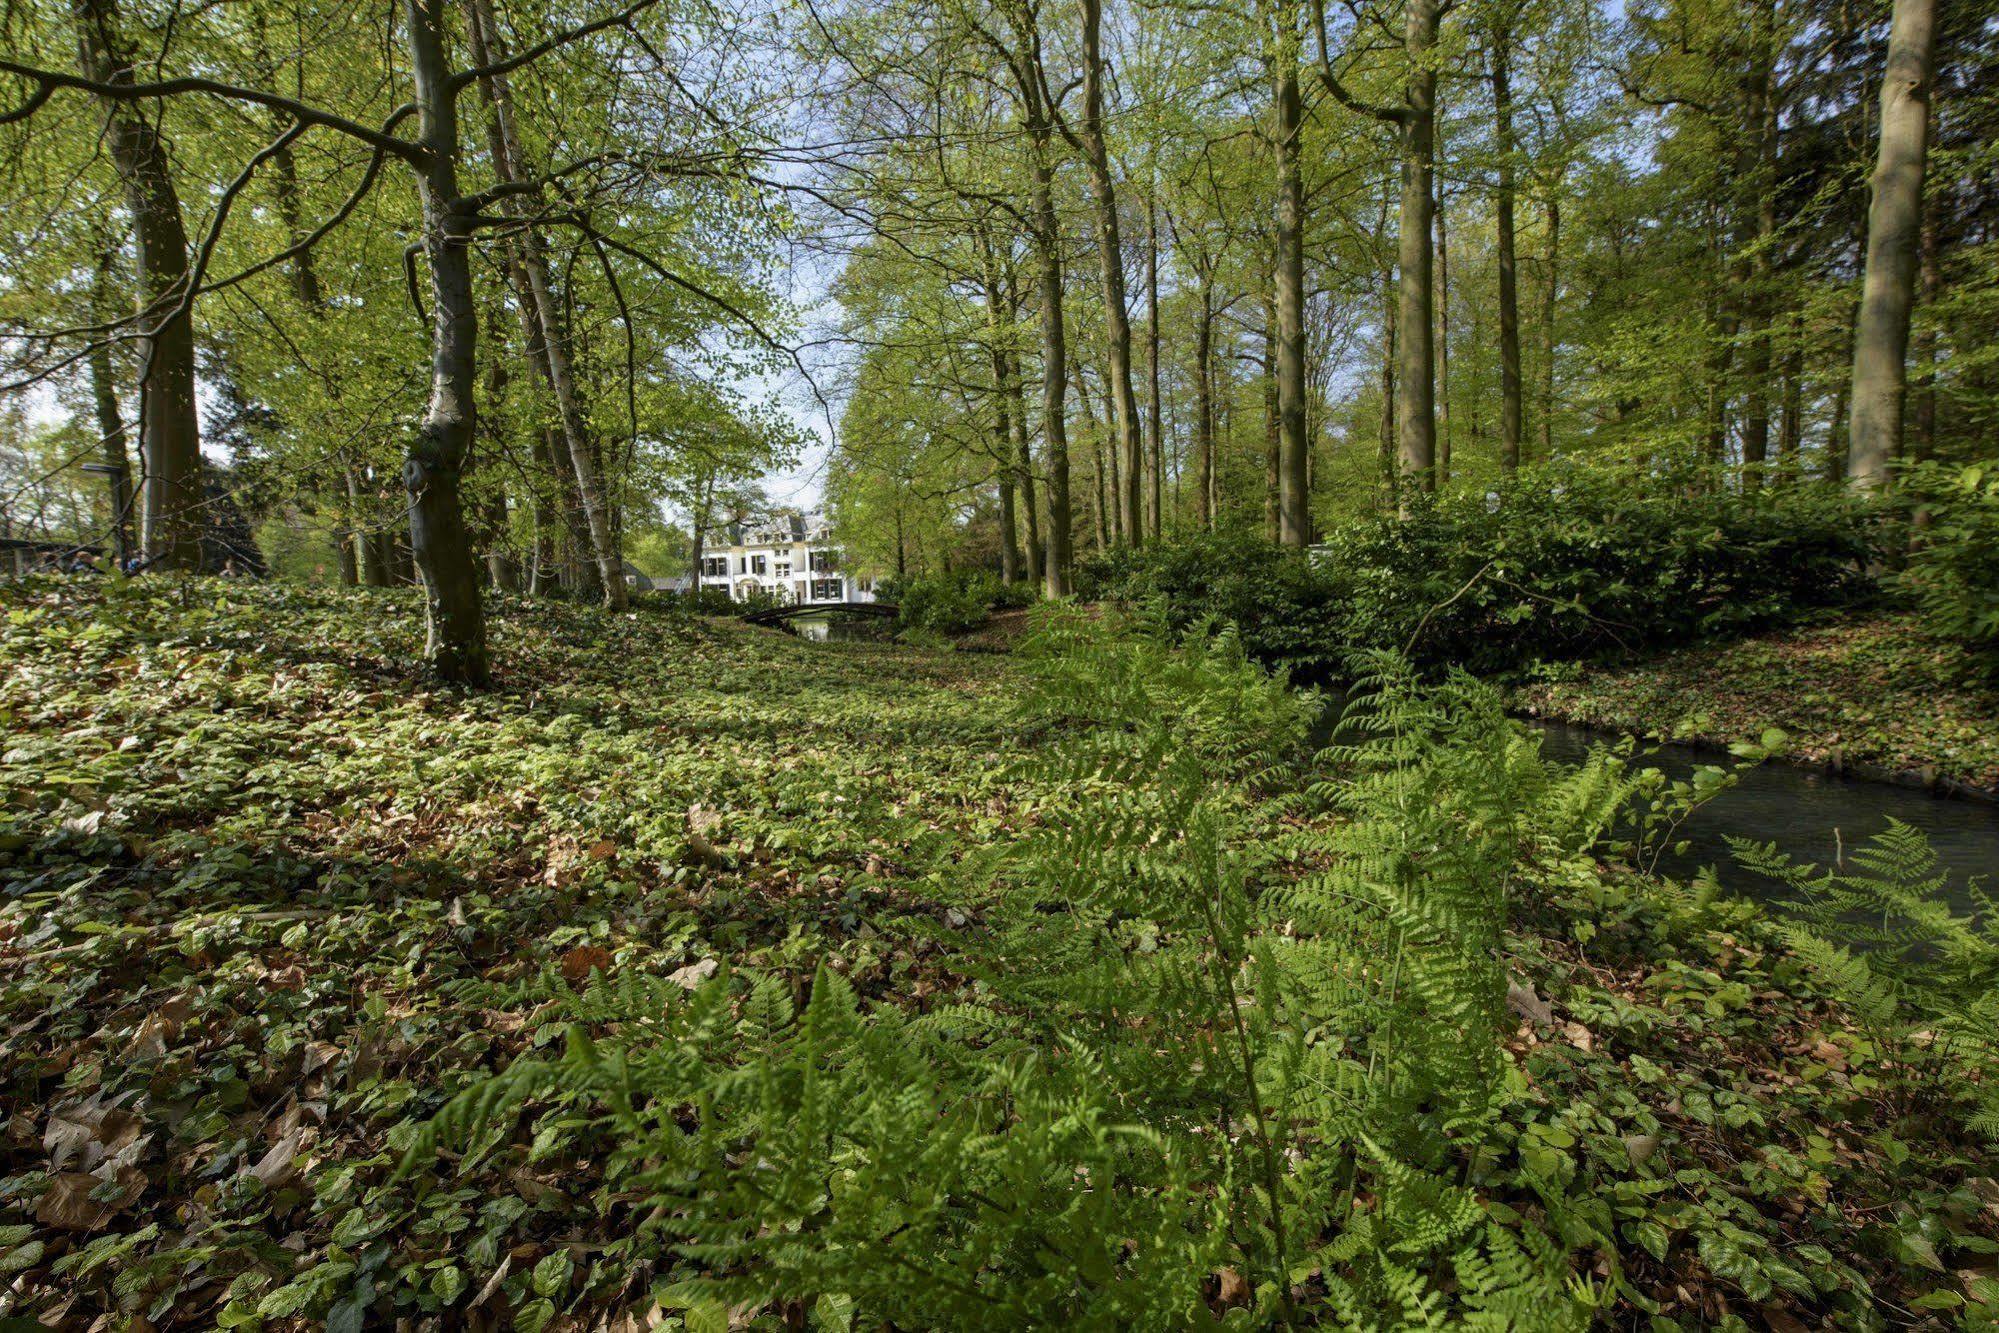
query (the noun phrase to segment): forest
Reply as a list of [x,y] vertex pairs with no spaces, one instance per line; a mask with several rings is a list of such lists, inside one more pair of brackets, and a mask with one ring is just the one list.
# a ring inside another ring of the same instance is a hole
[[1999,4],[1983,0],[574,0],[8,0],[0,31],[0,1331],[194,1329],[1741,1329],[1999,1329]]

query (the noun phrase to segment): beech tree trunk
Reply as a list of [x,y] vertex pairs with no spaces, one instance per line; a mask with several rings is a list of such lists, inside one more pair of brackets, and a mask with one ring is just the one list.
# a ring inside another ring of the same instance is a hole
[[[1002,340],[1000,344],[1004,353],[1002,379],[1015,439],[1016,478],[1023,521],[1025,570],[1028,581],[1038,585],[1044,582],[1045,551],[1042,540],[1033,450],[1020,363],[1010,341]],[[1002,270],[1007,323],[1011,325],[1019,314],[1020,302],[1014,266],[1010,254]]]
[[1043,437],[1048,469],[1048,526],[1043,571],[1045,594],[1052,598],[1068,596],[1073,559],[1070,466],[1066,425],[1067,350],[1064,325],[1061,235],[1053,204],[1053,175],[1045,122],[1036,137],[1032,178],[1032,205],[1037,256],[1043,368]]
[[1546,205],[1547,235],[1546,285],[1543,294],[1542,326],[1542,377],[1539,408],[1542,458],[1551,459],[1554,453],[1554,408],[1556,377],[1556,353],[1559,342],[1557,330],[1561,212],[1558,182],[1552,183]]
[[1399,227],[1399,367],[1398,402],[1400,497],[1405,503],[1410,487],[1426,492],[1435,490],[1434,302],[1432,257],[1436,70],[1432,54],[1440,17],[1440,0],[1407,0],[1404,43],[1408,66],[1401,117],[1402,187]]
[[[150,569],[194,571],[201,567],[204,500],[199,428],[187,232],[167,150],[155,119],[138,105],[105,98],[106,144],[130,210],[137,257],[141,372],[139,410],[139,440],[144,472],[140,541]],[[83,75],[102,83],[134,83],[131,59],[119,32],[119,14],[115,0],[72,0]]]
[[[99,441],[99,456],[109,484],[111,501],[111,526],[117,560],[121,569],[134,553],[131,540],[133,500],[126,426],[118,398],[114,361],[110,342],[100,339],[91,344],[88,366]],[[108,247],[99,254],[93,274],[92,313],[96,320],[114,319],[113,252]]]
[[1158,274],[1159,244],[1155,198],[1147,191],[1147,367],[1148,385],[1147,442],[1149,483],[1147,499],[1147,530],[1153,540],[1163,540],[1162,507],[1164,465],[1160,373],[1160,326]]
[[419,137],[428,154],[417,179],[422,207],[423,243],[429,263],[433,298],[431,392],[428,409],[410,445],[404,468],[413,552],[425,589],[428,628],[425,656],[435,671],[447,681],[480,685],[490,677],[478,575],[460,501],[460,476],[475,428],[475,355],[478,324],[469,256],[474,220],[466,211],[457,185],[458,130],[456,100],[443,48],[443,0],[407,0],[408,45],[419,116]]
[[[524,228],[520,249],[536,320],[540,325],[547,372],[575,482],[590,553],[605,604],[616,611],[629,605],[618,536],[572,369],[568,323],[555,298],[545,245],[536,227]],[[480,79],[495,124],[495,168],[501,182],[515,185],[528,177],[514,121],[509,78],[502,72]],[[488,0],[466,0],[471,57],[479,67],[505,56]]]
[[1094,201],[1101,282],[1105,306],[1109,383],[1107,389],[1114,403],[1113,474],[1117,478],[1114,527],[1123,540],[1135,546],[1142,543],[1141,490],[1142,457],[1140,424],[1132,382],[1131,344],[1119,220],[1113,179],[1103,132],[1103,59],[1101,50],[1102,0],[1079,0],[1084,53],[1082,143]]
[[1196,455],[1196,516],[1198,525],[1205,531],[1214,528],[1213,497],[1215,419],[1212,364],[1213,295],[1206,271],[1201,274],[1199,318],[1196,325],[1195,370],[1197,404],[1195,449]]
[[1499,348],[1501,377],[1500,466],[1506,474],[1516,471],[1520,463],[1524,424],[1515,227],[1515,145],[1510,84],[1510,29],[1502,25],[1492,34],[1491,81],[1494,104],[1497,160],[1495,202],[1497,241]]
[[1283,545],[1302,548],[1312,541],[1307,457],[1303,247],[1304,205],[1299,142],[1303,119],[1295,41],[1278,49],[1274,102],[1278,156],[1278,203],[1276,221],[1275,298],[1272,372],[1276,381],[1278,538]]
[[1935,19],[1935,0],[1895,0],[1885,74],[1880,97],[1880,136],[1868,218],[1867,255],[1853,361],[1850,440],[1846,472],[1849,485],[1863,492],[1886,488],[1892,465],[1900,455],[1906,390],[1906,363],[1920,239]]
[[1748,324],[1745,352],[1745,399],[1742,482],[1745,489],[1757,489],[1765,480],[1770,445],[1774,260],[1772,248],[1776,224],[1776,116],[1774,0],[1759,0],[1753,19],[1756,47],[1753,53],[1750,89],[1743,132],[1745,146],[1743,180],[1754,196],[1750,236],[1749,285],[1743,302]]

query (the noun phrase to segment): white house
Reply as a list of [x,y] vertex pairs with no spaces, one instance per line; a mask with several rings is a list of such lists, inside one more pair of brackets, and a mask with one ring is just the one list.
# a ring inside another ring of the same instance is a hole
[[792,605],[870,602],[874,600],[873,580],[853,577],[841,569],[839,546],[832,541],[830,528],[821,515],[782,513],[755,522],[730,526],[723,535],[727,543],[705,547],[702,560],[701,587],[724,590],[738,603],[762,595]]

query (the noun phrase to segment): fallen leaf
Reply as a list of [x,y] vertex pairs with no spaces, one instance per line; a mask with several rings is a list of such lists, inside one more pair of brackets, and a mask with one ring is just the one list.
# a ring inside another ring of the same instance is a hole
[[563,956],[560,966],[562,974],[571,985],[581,985],[593,969],[608,973],[613,963],[613,956],[607,949],[596,945],[582,945],[570,950]]
[[1217,1272],[1218,1288],[1216,1299],[1219,1304],[1232,1307],[1246,1306],[1250,1300],[1251,1294],[1250,1285],[1241,1273],[1232,1268],[1222,1268]]
[[1514,1012],[1543,1026],[1552,1026],[1554,1019],[1552,1005],[1540,997],[1530,984],[1524,984],[1516,978],[1509,977],[1506,1000],[1508,1005]]
[[695,989],[719,970],[719,964],[716,959],[706,958],[685,966],[670,974],[667,979],[671,982],[691,991]]

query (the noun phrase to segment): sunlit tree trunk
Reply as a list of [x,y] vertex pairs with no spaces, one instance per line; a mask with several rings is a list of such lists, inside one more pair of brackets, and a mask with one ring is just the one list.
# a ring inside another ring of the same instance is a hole
[[1502,24],[1492,35],[1491,81],[1494,106],[1497,161],[1495,199],[1497,243],[1499,349],[1501,381],[1500,466],[1508,474],[1519,467],[1524,426],[1515,226],[1515,143],[1510,82],[1510,29]]
[[[119,401],[111,344],[106,340],[93,341],[88,361],[92,397],[99,438],[98,447],[100,463],[105,469],[111,497],[111,523],[115,552],[121,565],[134,554],[131,541],[133,501],[127,431]],[[113,253],[108,246],[98,254],[92,283],[92,314],[95,319],[106,322],[116,317],[113,272]]]
[[[598,585],[607,606],[621,610],[629,603],[619,545],[606,487],[573,374],[568,323],[555,298],[545,247],[537,229],[530,225],[522,234],[522,261],[536,317],[540,325],[548,375],[573,473],[590,555],[596,567]],[[528,176],[513,115],[510,81],[504,73],[485,76],[479,81],[493,113],[496,173],[504,184],[518,184]],[[478,67],[506,55],[493,20],[489,0],[465,0],[472,59]]]
[[1286,546],[1303,547],[1312,540],[1307,456],[1303,238],[1305,207],[1300,158],[1303,109],[1299,80],[1296,33],[1290,27],[1275,53],[1274,125],[1278,162],[1278,195],[1276,215],[1274,336],[1271,349],[1276,392],[1278,500],[1278,539]]
[[1558,181],[1551,186],[1546,205],[1547,238],[1546,283],[1543,295],[1542,326],[1542,377],[1539,410],[1542,455],[1545,460],[1554,455],[1554,414],[1556,375],[1556,355],[1559,344],[1557,325],[1558,314],[1561,213]]
[[1399,229],[1399,291],[1398,479],[1405,495],[1409,488],[1435,490],[1435,429],[1433,249],[1435,94],[1437,77],[1433,54],[1441,10],[1440,0],[1406,0],[1404,48],[1408,63],[1401,119],[1402,189]]
[[419,117],[419,140],[427,152],[418,179],[422,211],[422,241],[429,263],[433,298],[431,392],[428,409],[409,447],[404,469],[413,552],[425,588],[428,629],[425,655],[435,671],[447,681],[482,685],[489,675],[484,616],[478,579],[460,502],[460,474],[473,437],[475,422],[475,354],[478,322],[469,257],[473,221],[463,207],[457,184],[458,129],[455,92],[444,55],[442,0],[408,0],[408,46]]
[[1746,322],[1742,482],[1746,490],[1764,484],[1769,451],[1772,362],[1774,257],[1772,251],[1776,225],[1776,169],[1775,0],[1758,0],[1753,20],[1755,46],[1743,134],[1745,144],[1743,181],[1754,196],[1750,236],[1749,280],[1743,303]]
[[1214,299],[1207,272],[1202,271],[1199,295],[1199,313],[1195,333],[1196,420],[1195,461],[1196,521],[1202,530],[1212,530],[1214,526],[1213,506],[1215,427],[1214,381],[1212,347],[1213,341]]
[[1082,141],[1096,212],[1097,244],[1105,309],[1109,383],[1107,388],[1115,406],[1113,471],[1118,477],[1114,526],[1124,540],[1136,545],[1142,542],[1141,491],[1141,432],[1132,380],[1131,347],[1123,256],[1115,191],[1103,130],[1103,59],[1101,50],[1102,0],[1080,0],[1084,61]]
[[[106,146],[122,183],[135,241],[141,314],[139,440],[144,472],[141,542],[151,569],[199,570],[204,503],[196,388],[196,367],[187,234],[167,148],[155,118],[135,104],[105,98]],[[83,74],[101,83],[134,83],[131,59],[119,30],[120,18],[115,0],[72,0]]]
[[1147,424],[1148,485],[1146,499],[1146,528],[1152,540],[1163,539],[1162,516],[1163,476],[1164,467],[1160,372],[1160,329],[1158,271],[1159,249],[1156,203],[1152,193],[1148,190],[1146,205],[1147,233],[1146,269],[1147,297],[1147,367],[1148,389]]
[[1853,362],[1851,440],[1847,473],[1849,485],[1866,492],[1884,488],[1901,447],[1908,340],[1915,289],[1927,148],[1935,0],[1895,0],[1885,74],[1880,97],[1879,143],[1868,218],[1868,248]]

